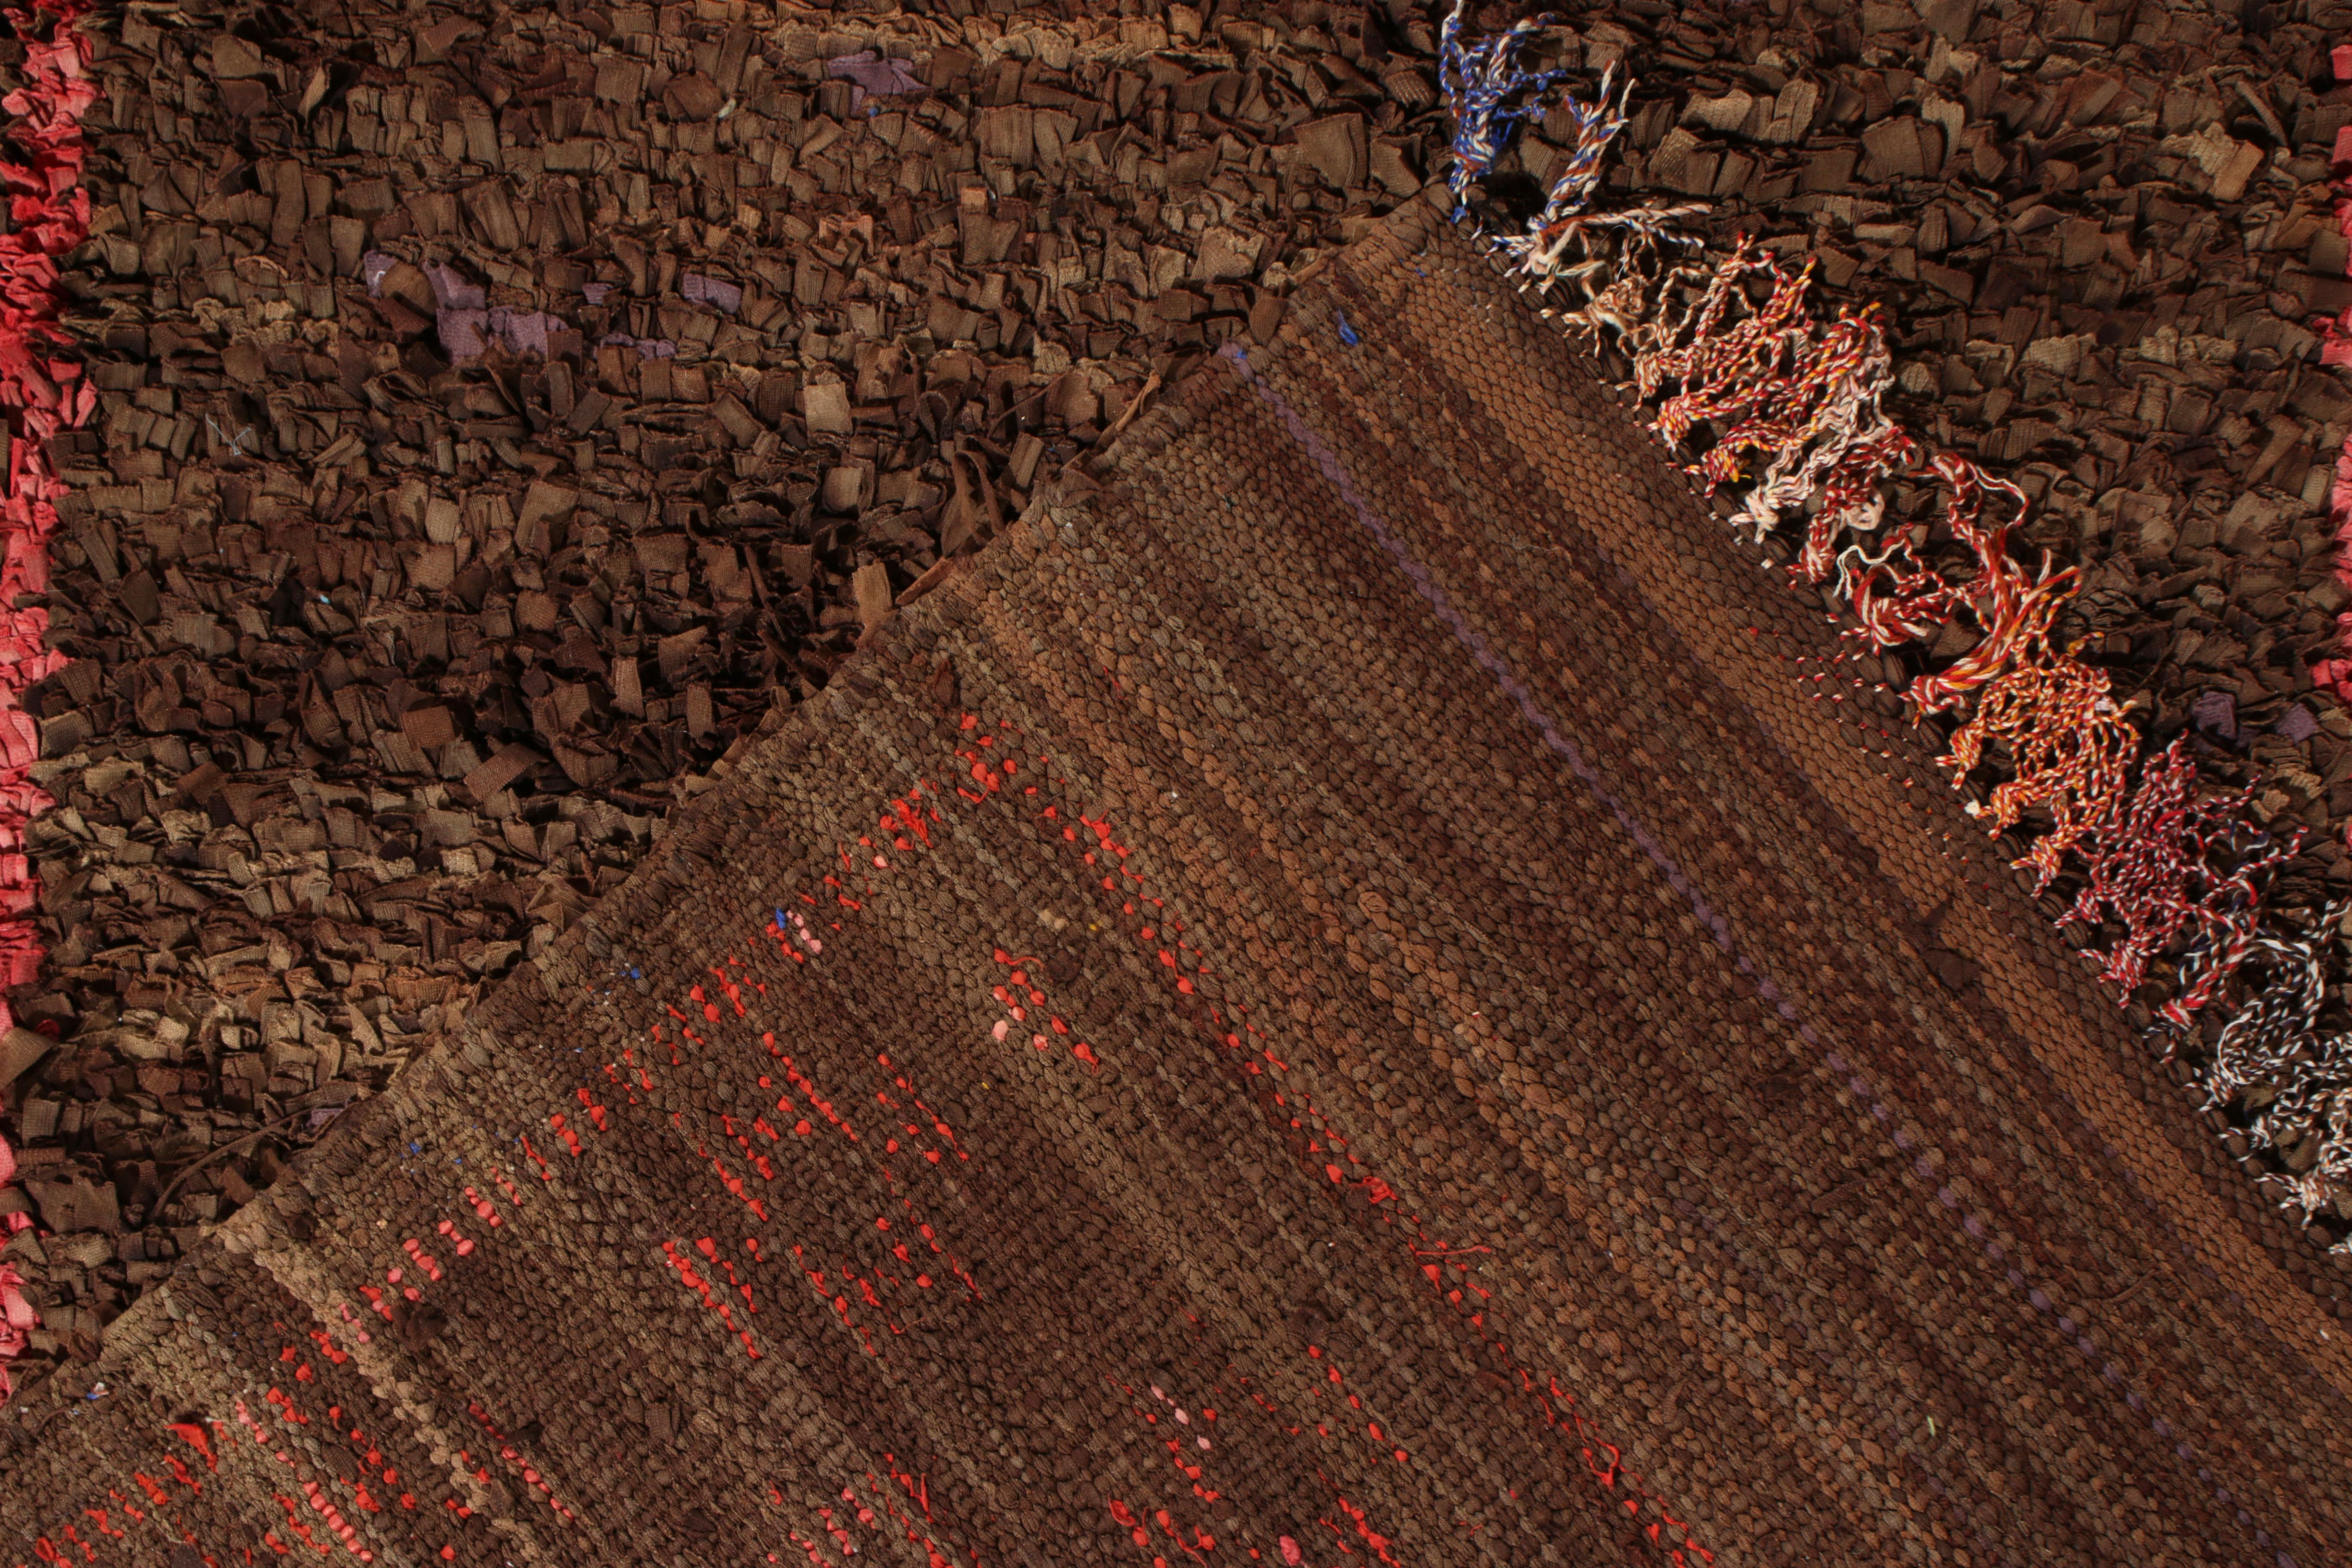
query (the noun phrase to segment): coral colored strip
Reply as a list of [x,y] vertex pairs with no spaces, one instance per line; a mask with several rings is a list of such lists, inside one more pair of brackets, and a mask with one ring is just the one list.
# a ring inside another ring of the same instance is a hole
[[[48,353],[69,341],[58,325],[58,259],[80,246],[88,233],[89,201],[79,182],[86,151],[79,118],[97,94],[86,73],[90,49],[73,25],[90,8],[83,0],[38,0],[33,10],[4,13],[26,49],[26,86],[1,100],[13,140],[29,162],[0,163],[15,228],[0,238],[0,406],[11,415],[5,496],[0,496],[0,994],[37,980],[43,953],[31,919],[36,889],[23,849],[26,822],[54,803],[28,776],[39,752],[37,725],[20,705],[22,691],[65,663],[47,645],[46,608],[15,608],[20,598],[47,591],[47,542],[57,522],[55,500],[63,489],[46,444],[52,437],[88,420],[95,395],[73,361]],[[10,1394],[6,1364],[23,1352],[37,1319],[15,1270],[0,1265],[0,1403]],[[14,1178],[15,1157],[0,1142],[0,1184]],[[26,1228],[30,1219],[15,1214],[5,1222],[8,1230]],[[0,1030],[14,1022],[0,998]]]
[[[2352,584],[2352,437],[2348,437],[2335,468],[2328,504],[2339,548],[2336,574],[2348,589]],[[2352,311],[2344,317],[2315,323],[2323,329],[2322,363],[2332,366],[2352,363]],[[2315,683],[2332,690],[2340,700],[2352,703],[2352,659],[2321,660],[2311,668]],[[2352,195],[2352,184],[2341,177],[2345,164],[2352,163],[2352,148],[2340,132],[2330,160],[2339,175],[2336,186],[2339,195]],[[2339,46],[2332,51],[2333,73],[2339,82],[2352,81],[2352,46]],[[2340,232],[2352,237],[2352,201],[2338,200],[2335,212]],[[2352,610],[2337,616],[2343,650],[2352,654]],[[2352,276],[2352,262],[2347,263],[2347,276]]]

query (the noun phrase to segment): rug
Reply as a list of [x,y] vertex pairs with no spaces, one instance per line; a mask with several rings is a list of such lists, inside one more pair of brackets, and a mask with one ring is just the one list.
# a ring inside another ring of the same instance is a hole
[[226,1563],[315,1555],[392,1563],[2326,1563],[2344,1540],[2347,1279],[2227,1171],[2184,1086],[2151,1058],[1939,782],[1890,698],[1812,679],[1841,652],[1835,626],[1736,542],[1569,347],[1427,202],[1404,208],[1301,289],[1272,348],[1225,351],[1085,470],[1066,470],[978,563],[881,624],[832,688],[749,752],[629,880],[110,1329],[102,1353],[1,1413],[0,1534],[22,1562]]

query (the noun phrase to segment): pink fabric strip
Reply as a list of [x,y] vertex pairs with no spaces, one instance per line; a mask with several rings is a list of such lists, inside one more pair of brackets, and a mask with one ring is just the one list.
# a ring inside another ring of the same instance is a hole
[[[43,953],[32,915],[37,890],[24,852],[24,826],[54,802],[29,777],[39,751],[37,724],[19,705],[23,691],[66,662],[47,646],[47,612],[37,605],[18,608],[19,599],[47,591],[47,542],[57,522],[56,500],[63,490],[47,442],[89,419],[97,399],[76,363],[51,353],[68,341],[58,322],[58,261],[88,237],[89,200],[79,186],[85,151],[80,118],[97,93],[86,72],[91,49],[74,26],[89,9],[86,0],[37,0],[33,9],[4,12],[13,30],[26,46],[26,86],[0,100],[26,163],[1,163],[15,231],[0,237],[0,406],[11,414],[5,496],[0,496],[0,1031],[14,1024],[4,993],[37,980]],[[7,1363],[23,1353],[37,1318],[15,1268],[0,1263],[0,1403],[10,1394]],[[16,1156],[0,1140],[0,1188],[15,1180]],[[17,1212],[0,1218],[0,1236],[29,1228],[30,1216]]]
[[[2347,437],[2347,447],[2338,456],[2329,498],[2329,511],[2338,547],[2337,574],[2347,588],[2352,588],[2352,554],[2346,547],[2352,542],[2352,437]],[[2323,322],[2322,363],[2329,366],[2352,364],[2352,310]],[[2339,700],[2352,705],[2352,658],[2317,661],[2310,669],[2315,685],[2333,690]],[[2340,173],[2352,162],[2352,125],[2339,130],[2333,150],[2332,167]],[[2335,47],[2331,55],[2334,75],[2338,81],[2352,81],[2352,44]],[[2335,207],[2340,232],[2352,238],[2352,200],[2339,199]],[[2347,651],[2352,651],[2352,609],[2338,615],[2338,629]],[[2352,192],[2339,178],[2337,187],[2340,197]],[[2352,276],[2352,262],[2347,262],[2347,276]]]

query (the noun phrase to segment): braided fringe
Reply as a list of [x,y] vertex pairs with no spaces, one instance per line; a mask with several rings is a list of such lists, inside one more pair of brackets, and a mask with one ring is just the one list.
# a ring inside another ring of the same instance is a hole
[[2352,907],[2352,901],[2330,903],[2315,930],[2283,937],[2265,932],[2256,935],[2246,962],[2269,972],[2269,980],[2234,1015],[2218,1038],[2204,1085],[2209,1110],[2242,1099],[2252,1110],[2247,1138],[2252,1148],[2287,1152],[2315,1139],[2316,1153],[2308,1171],[2285,1176],[2284,1207],[2299,1208],[2305,1223],[2332,1204],[2330,1184],[2352,1185],[2352,1033],[2320,1034],[2316,1021],[2326,993],[2326,948]]
[[[1959,790],[1995,742],[2005,746],[2012,775],[1968,810],[1997,836],[2039,807],[2052,821],[2014,867],[2033,871],[2037,896],[2073,863],[2084,886],[2056,924],[2122,927],[2099,961],[2103,977],[2127,1002],[2156,958],[2179,949],[2178,991],[2157,1024],[2166,1055],[2249,961],[2279,974],[2304,954],[2309,974],[2271,983],[2225,1025],[2208,1092],[2275,1091],[2258,1122],[2257,1146],[2322,1134],[2319,1163],[2289,1184],[2305,1223],[2332,1201],[2330,1183],[2352,1194],[2352,1045],[2312,1035],[2323,986],[2316,970],[2341,910],[2309,935],[2277,936],[2263,929],[2263,900],[2272,876],[2301,848],[2302,830],[2277,843],[2244,817],[2253,789],[2199,795],[2197,770],[2178,740],[2131,776],[2143,738],[2111,694],[2109,677],[2050,641],[2054,619],[2079,585],[2047,552],[2031,574],[2011,552],[2030,503],[2021,489],[1955,453],[1929,452],[1882,409],[1895,374],[1877,306],[1816,318],[1811,262],[1791,268],[1745,237],[1712,266],[1699,259],[1705,239],[1681,227],[1704,204],[1593,210],[1607,147],[1624,125],[1632,86],[1609,70],[1591,100],[1559,95],[1576,139],[1542,212],[1520,234],[1488,237],[1512,274],[1570,331],[1609,335],[1632,355],[1633,391],[1657,412],[1652,429],[1671,451],[1712,437],[1687,470],[1709,493],[1738,486],[1732,527],[1759,543],[1798,519],[1803,531],[1790,578],[1818,586],[1832,578],[1860,624],[1849,633],[1880,652],[1930,641],[1964,616],[1977,639],[1958,661],[1904,688],[1914,717],[1969,710],[1939,761]],[[1463,218],[1471,184],[1489,173],[1569,71],[1524,69],[1520,58],[1544,17],[1478,43],[1464,43],[1459,0],[1444,24],[1439,77],[1457,119],[1449,183]],[[1885,531],[1885,483],[1932,482],[1945,529],[1974,554],[1973,572],[1955,581],[1916,558],[1912,530]],[[2279,1017],[2302,1020],[2289,1047],[2274,1047]]]

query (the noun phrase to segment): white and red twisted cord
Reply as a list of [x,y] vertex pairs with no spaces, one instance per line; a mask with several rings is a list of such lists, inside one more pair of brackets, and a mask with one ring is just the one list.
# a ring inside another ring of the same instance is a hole
[[[2253,950],[2262,882],[2301,847],[2299,829],[2284,846],[2252,829],[2242,816],[2252,789],[2200,794],[2197,768],[2178,738],[2164,752],[2146,760],[2138,786],[2105,830],[2081,847],[2086,883],[2060,924],[2120,921],[2126,933],[2102,959],[2103,976],[2126,996],[2145,981],[2148,963],[2186,936],[2196,944],[2180,964],[2180,991],[2160,1012],[2166,1026],[2186,1034],[2198,1012]],[[2235,852],[2236,868],[2225,874],[2212,865],[2215,851]]]

